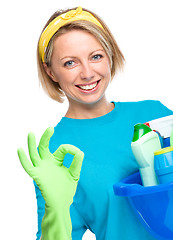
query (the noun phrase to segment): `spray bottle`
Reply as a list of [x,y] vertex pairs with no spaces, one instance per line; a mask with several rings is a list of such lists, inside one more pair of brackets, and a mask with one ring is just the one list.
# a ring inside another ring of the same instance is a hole
[[173,130],[173,115],[169,115],[169,116],[164,117],[153,120],[146,123],[144,124],[146,124],[153,130],[159,132],[162,138],[163,142],[163,146],[162,146],[163,148],[168,147],[171,145],[170,142],[170,137],[171,133]]
[[149,127],[144,124],[136,124],[134,127],[134,134],[133,139],[131,144],[132,150],[133,153],[139,166],[139,170],[141,177],[142,182],[144,186],[150,186],[157,185],[158,183],[157,177],[154,168],[154,152],[160,149],[161,149],[161,144],[159,139],[159,135],[155,132]]

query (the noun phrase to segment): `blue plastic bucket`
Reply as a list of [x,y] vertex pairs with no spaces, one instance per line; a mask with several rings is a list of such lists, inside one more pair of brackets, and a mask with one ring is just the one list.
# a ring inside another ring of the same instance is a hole
[[114,191],[115,195],[127,197],[127,198],[131,205],[136,215],[145,227],[150,233],[153,237],[159,240],[173,240],[173,183],[161,184],[156,186],[152,186],[146,187],[142,186],[141,178],[139,172],[129,176],[113,186]]

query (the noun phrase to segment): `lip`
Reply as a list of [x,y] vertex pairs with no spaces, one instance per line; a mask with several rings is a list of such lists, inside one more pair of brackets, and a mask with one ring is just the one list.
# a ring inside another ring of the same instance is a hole
[[75,86],[85,86],[94,84],[100,80],[95,81],[90,83],[84,84],[78,84]]
[[[76,85],[76,86],[80,92],[90,94],[88,93],[92,93],[95,92],[98,88],[100,84],[101,80],[97,80],[97,81],[91,83],[85,84],[80,84]],[[95,83],[98,82],[96,86],[97,87],[92,88],[94,89],[89,90],[85,90],[78,87],[79,86],[83,86],[90,85]]]

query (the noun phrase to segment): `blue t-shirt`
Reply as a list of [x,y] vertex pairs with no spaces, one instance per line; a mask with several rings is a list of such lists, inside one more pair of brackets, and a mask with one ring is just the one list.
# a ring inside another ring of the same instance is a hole
[[[72,224],[72,240],[81,240],[84,233],[88,229],[94,233],[97,240],[151,240],[153,239],[138,220],[134,214],[126,198],[113,195],[113,185],[134,172],[138,171],[138,167],[131,150],[131,143],[133,135],[134,125],[138,123],[142,123],[165,116],[173,114],[173,112],[158,101],[150,101],[130,102],[114,102],[115,108],[107,114],[97,118],[89,119],[74,119],[63,117],[55,128],[54,134],[51,139],[49,148],[52,153],[62,144],[72,144],[81,149],[85,153],[80,178],[75,196],[74,201],[70,208]],[[37,240],[41,235],[41,222],[45,211],[44,200],[39,189],[35,183],[38,209],[38,227]],[[68,167],[71,162],[72,158],[71,154],[67,154],[64,161],[64,165]]]

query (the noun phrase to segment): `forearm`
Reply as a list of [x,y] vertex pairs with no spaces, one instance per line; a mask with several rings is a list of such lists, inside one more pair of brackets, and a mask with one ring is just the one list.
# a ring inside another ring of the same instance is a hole
[[41,226],[42,230],[42,235],[41,240],[71,240],[71,233],[72,229],[70,216],[69,207],[65,209],[61,209],[61,213],[60,211],[58,212],[54,211],[51,209],[47,209],[45,210],[45,214],[43,218]]

